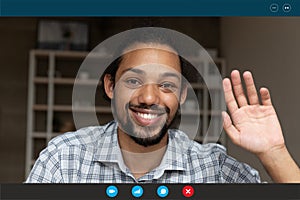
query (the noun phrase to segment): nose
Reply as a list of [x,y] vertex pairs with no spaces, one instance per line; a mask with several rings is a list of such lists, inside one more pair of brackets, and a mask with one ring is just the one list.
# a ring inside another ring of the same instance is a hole
[[159,89],[157,84],[146,84],[142,88],[141,87],[139,92],[138,99],[139,103],[143,103],[147,105],[154,105],[154,104],[158,105],[159,103]]

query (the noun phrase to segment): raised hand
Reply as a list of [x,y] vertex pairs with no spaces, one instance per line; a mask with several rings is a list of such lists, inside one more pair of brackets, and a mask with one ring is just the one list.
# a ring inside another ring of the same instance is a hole
[[231,81],[227,78],[223,80],[223,84],[225,96],[225,100],[230,114],[223,112],[224,123],[223,127],[233,142],[234,143],[256,154],[269,174],[275,182],[285,183],[289,182],[294,183],[300,183],[300,170],[286,148],[280,124],[278,120],[277,115],[272,105],[269,91],[265,88],[261,88],[260,91],[261,103],[260,103],[251,72],[245,72],[243,76],[246,88],[246,96],[244,92],[239,71],[235,70],[231,74]]
[[285,146],[282,131],[276,113],[272,104],[269,91],[265,87],[260,89],[261,104],[260,102],[253,79],[252,74],[248,71],[243,74],[246,89],[246,93],[244,92],[239,71],[235,70],[231,74],[231,81],[227,78],[223,80],[223,84],[226,104],[230,113],[230,117],[226,112],[223,112],[224,124],[224,128],[227,133],[233,142],[249,151],[258,155],[267,153],[276,149],[284,148]]

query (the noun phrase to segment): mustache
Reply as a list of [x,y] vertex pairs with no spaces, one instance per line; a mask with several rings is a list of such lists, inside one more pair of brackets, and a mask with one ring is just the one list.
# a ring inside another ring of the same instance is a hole
[[127,103],[126,106],[127,110],[128,108],[145,109],[152,110],[154,111],[168,113],[168,114],[170,113],[170,109],[169,108],[165,106],[161,106],[156,104],[148,105],[143,103],[141,104],[137,104]]

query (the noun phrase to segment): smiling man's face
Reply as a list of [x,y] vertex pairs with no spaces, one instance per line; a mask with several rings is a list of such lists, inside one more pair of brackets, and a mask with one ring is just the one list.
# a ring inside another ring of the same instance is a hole
[[134,50],[125,54],[116,73],[114,89],[111,94],[114,115],[119,124],[120,131],[130,135],[133,140],[140,145],[147,146],[158,144],[165,135],[177,112],[179,104],[184,101],[186,95],[181,93],[181,69],[178,55],[166,47],[162,48],[148,46],[144,48]]

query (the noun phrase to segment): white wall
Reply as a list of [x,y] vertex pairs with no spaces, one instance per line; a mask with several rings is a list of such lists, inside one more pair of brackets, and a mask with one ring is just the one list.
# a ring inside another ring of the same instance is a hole
[[[278,114],[284,131],[285,139],[287,145],[292,155],[299,165],[300,161],[300,134],[299,130],[300,120],[300,89],[298,88],[300,85],[300,17],[288,17],[282,18],[268,17],[249,17],[235,17],[221,19],[221,55],[227,59],[227,74],[229,75],[232,69],[249,70],[253,72],[256,83],[259,87],[266,86],[270,89],[273,103]],[[254,156],[235,146],[231,143],[228,144],[228,152],[235,157],[250,164],[254,167],[260,170],[263,180],[271,181],[270,180],[259,161]]]

